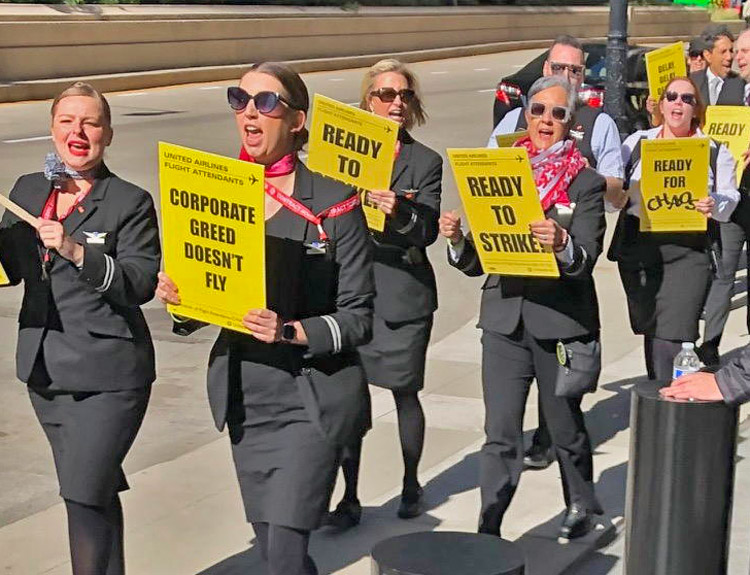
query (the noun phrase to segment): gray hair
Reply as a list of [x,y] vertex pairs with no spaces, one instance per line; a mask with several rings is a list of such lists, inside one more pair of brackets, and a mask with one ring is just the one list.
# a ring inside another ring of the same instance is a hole
[[534,82],[528,92],[527,99],[527,109],[535,95],[545,90],[555,87],[560,87],[565,90],[567,102],[566,106],[571,113],[571,117],[575,109],[578,96],[575,87],[563,77],[554,75],[552,76],[541,77]]

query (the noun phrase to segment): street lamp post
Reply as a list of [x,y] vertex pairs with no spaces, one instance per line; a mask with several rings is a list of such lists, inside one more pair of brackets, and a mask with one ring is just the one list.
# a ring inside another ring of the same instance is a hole
[[627,18],[628,0],[610,0],[610,13],[609,30],[606,56],[607,76],[604,106],[606,111],[615,121],[621,133],[625,133],[627,129],[626,98],[626,92],[627,72],[626,68],[627,52]]

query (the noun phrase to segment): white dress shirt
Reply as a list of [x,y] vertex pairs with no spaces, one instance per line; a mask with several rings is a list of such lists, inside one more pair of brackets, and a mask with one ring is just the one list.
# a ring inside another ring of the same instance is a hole
[[[726,146],[722,144],[719,149],[716,165],[716,175],[710,165],[707,186],[709,195],[716,201],[711,215],[716,221],[727,222],[739,202],[740,196],[736,181],[736,163]],[[640,191],[641,169],[642,163],[639,159],[633,168],[628,192],[631,204],[628,210],[629,214],[640,217],[641,196]],[[627,138],[622,145],[623,162],[627,165],[634,148],[642,138],[655,140],[663,128],[657,127],[648,130],[638,131]],[[694,137],[706,137],[700,130],[696,130]],[[711,139],[711,148],[715,147],[716,143]],[[713,185],[716,178],[716,186]]]

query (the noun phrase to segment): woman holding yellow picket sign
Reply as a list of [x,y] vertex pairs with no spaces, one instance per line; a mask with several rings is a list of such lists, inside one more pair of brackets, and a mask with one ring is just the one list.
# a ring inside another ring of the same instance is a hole
[[[643,231],[646,214],[642,214],[641,183],[644,179],[641,147],[643,141],[682,138],[705,138],[700,128],[704,120],[705,107],[698,90],[691,79],[684,77],[672,79],[663,92],[656,106],[657,127],[632,134],[622,145],[623,159],[626,165],[625,187],[629,192],[627,204],[622,208],[608,258],[617,262],[627,299],[632,329],[637,334],[645,336],[645,359],[649,378],[664,381],[671,380],[674,359],[684,342],[694,342],[698,337],[698,323],[711,277],[712,247],[711,234],[704,231],[661,232]],[[706,197],[682,203],[683,193],[665,209],[669,211],[692,210],[708,218],[723,222],[728,220],[739,200],[735,176],[735,162],[727,148],[711,141]]]
[[[267,309],[249,309],[242,320],[250,335],[223,329],[212,349],[208,372],[209,401],[218,428],[227,426],[247,519],[253,526],[262,556],[267,562],[269,575],[317,575],[317,568],[308,553],[309,536],[327,512],[335,481],[340,449],[366,430],[363,414],[367,399],[365,379],[355,349],[369,339],[371,331],[373,287],[369,239],[359,200],[351,188],[309,171],[297,156],[307,139],[305,123],[309,102],[308,90],[300,76],[286,65],[275,63],[254,64],[237,85],[228,88],[228,100],[240,135],[240,159],[265,166],[266,285]],[[163,303],[180,304],[179,288],[162,272],[156,294]],[[186,334],[200,326],[198,322],[186,321],[175,325],[176,331]]]
[[[442,159],[437,153],[414,139],[408,132],[413,126],[423,124],[426,118],[416,77],[406,66],[397,60],[385,59],[372,66],[365,75],[362,84],[360,107],[377,115],[391,119],[400,125],[391,185],[391,189],[368,192],[369,202],[386,214],[384,231],[372,233],[376,290],[372,342],[358,349],[369,383],[392,391],[396,405],[404,466],[401,503],[397,515],[404,520],[422,513],[422,491],[417,478],[417,469],[424,441],[425,421],[418,395],[424,384],[426,353],[437,303],[436,279],[425,249],[437,239],[441,191]],[[359,523],[361,512],[357,491],[362,439],[344,450],[342,465],[346,486],[345,496],[328,518],[329,524],[339,529],[347,529]]]

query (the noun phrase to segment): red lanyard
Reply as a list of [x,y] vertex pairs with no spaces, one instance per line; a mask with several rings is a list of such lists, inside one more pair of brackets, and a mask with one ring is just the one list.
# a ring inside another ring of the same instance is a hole
[[45,204],[40,217],[46,220],[56,220],[61,222],[67,218],[80,204],[84,200],[89,191],[76,193],[76,200],[62,216],[57,217],[57,205],[60,189],[54,186]]
[[[88,194],[88,191],[84,192],[79,192],[76,196],[76,200],[64,214],[58,218],[57,215],[57,205],[60,189],[54,186],[45,203],[40,218],[46,220],[54,220],[62,222],[78,207]],[[43,263],[48,264],[51,260],[49,249],[45,249],[43,256]],[[46,275],[46,267],[42,265],[43,275]]]
[[[349,212],[359,206],[360,202],[357,194],[324,210],[316,215],[306,206],[297,200],[285,194],[265,179],[264,184],[265,193],[278,202],[285,208],[316,226],[318,230],[320,240],[324,242],[328,241],[328,236],[322,226],[322,221],[327,218],[334,218]],[[265,175],[273,177],[287,175],[294,171],[297,158],[295,154],[288,154],[275,163],[269,166],[265,166]],[[256,162],[242,147],[239,158],[245,161]]]
[[285,194],[271,184],[265,181],[265,192],[284,207],[316,226],[318,230],[320,240],[324,242],[328,241],[328,236],[323,228],[322,223],[323,219],[330,218],[334,218],[349,212],[359,206],[359,196],[355,194],[351,197],[339,203],[329,207],[316,215],[306,206],[301,203],[297,200]]

